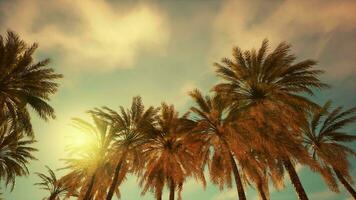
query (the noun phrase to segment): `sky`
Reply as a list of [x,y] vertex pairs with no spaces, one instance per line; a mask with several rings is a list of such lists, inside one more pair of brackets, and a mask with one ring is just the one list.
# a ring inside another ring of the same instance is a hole
[[[206,92],[218,81],[214,72],[213,63],[224,57],[231,57],[231,50],[235,45],[245,49],[258,48],[264,38],[269,38],[272,47],[283,41],[293,44],[292,51],[300,60],[310,58],[318,61],[317,68],[325,70],[322,80],[331,85],[330,89],[316,92],[312,99],[319,103],[324,103],[329,99],[333,100],[335,106],[343,105],[348,108],[356,105],[356,8],[356,1],[350,0],[305,0],[291,1],[273,0],[269,1],[215,0],[146,1],[60,0],[0,0],[0,34],[4,35],[7,30],[15,31],[28,43],[39,42],[39,47],[35,56],[38,61],[45,58],[51,58],[51,67],[64,75],[58,93],[53,96],[50,103],[55,109],[57,118],[46,123],[33,114],[32,120],[39,150],[35,155],[38,159],[29,165],[31,176],[16,179],[16,188],[11,192],[3,187],[3,195],[6,200],[37,200],[47,196],[46,192],[32,185],[39,180],[33,173],[45,171],[45,164],[56,170],[64,165],[62,159],[66,157],[65,147],[72,141],[71,137],[77,130],[70,126],[70,118],[75,117],[87,118],[85,112],[95,107],[107,106],[116,110],[120,105],[128,106],[133,96],[140,95],[143,99],[144,104],[157,106],[163,101],[174,104],[182,114],[193,104],[186,93],[196,87]],[[347,200],[351,199],[342,186],[340,194],[330,192],[317,174],[312,173],[307,167],[298,167],[301,180],[311,200],[317,199],[332,200]],[[219,191],[217,187],[209,183],[205,190],[193,180],[188,180],[184,186],[183,199],[231,200],[236,198],[235,188]],[[141,199],[145,200],[154,199],[150,193],[142,198],[135,177],[129,177],[121,187],[122,199],[135,200]],[[297,196],[286,178],[286,188],[281,191],[271,190],[271,199],[280,200],[294,200]],[[257,194],[252,188],[247,191],[247,199],[258,200]],[[347,129],[356,135],[356,125]],[[351,170],[352,176],[356,179],[356,170]],[[65,173],[58,170],[58,175]],[[356,163],[353,158],[353,169]]]

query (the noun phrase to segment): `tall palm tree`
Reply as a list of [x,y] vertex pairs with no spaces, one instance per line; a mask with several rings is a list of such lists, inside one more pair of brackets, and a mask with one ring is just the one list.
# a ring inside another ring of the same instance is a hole
[[46,167],[49,175],[42,173],[36,173],[41,180],[42,181],[34,184],[37,185],[41,187],[41,189],[46,190],[49,192],[50,192],[50,196],[48,198],[44,198],[44,199],[51,200],[59,200],[61,196],[67,196],[67,194],[69,190],[69,188],[63,184],[64,183],[59,180],[58,180],[53,170],[51,170],[47,165]]
[[356,108],[344,110],[341,106],[331,110],[331,101],[327,101],[320,109],[313,109],[309,114],[309,121],[304,127],[304,135],[305,139],[304,141],[306,145],[310,150],[314,159],[318,160],[328,173],[327,183],[332,189],[336,190],[337,185],[331,171],[333,171],[338,179],[352,196],[356,200],[356,192],[349,182],[353,182],[349,172],[350,172],[348,156],[356,156],[356,152],[344,143],[348,142],[352,142],[356,140],[356,136],[348,133],[343,130],[344,127],[356,121]]
[[[313,89],[327,87],[327,85],[321,82],[318,76],[323,72],[312,67],[317,63],[312,60],[305,60],[295,63],[296,57],[290,53],[290,45],[281,42],[270,54],[268,51],[268,40],[264,40],[261,47],[258,51],[254,50],[244,51],[237,47],[233,49],[233,59],[224,58],[220,63],[215,63],[217,74],[225,81],[215,86],[215,91],[231,98],[233,110],[239,110],[243,109],[248,115],[254,117],[258,127],[262,128],[268,124],[270,132],[261,132],[260,137],[256,137],[256,145],[253,147],[268,147],[270,153],[274,151],[281,158],[300,199],[305,200],[308,198],[298,176],[294,167],[293,157],[300,162],[310,163],[313,168],[318,167],[307,156],[306,152],[300,146],[302,140],[300,139],[301,135],[299,128],[304,118],[305,109],[311,107],[317,107],[317,105],[301,94],[313,94]],[[295,149],[292,145],[298,145],[298,152],[290,152]]]
[[159,110],[152,107],[145,109],[140,96],[138,96],[133,98],[130,110],[120,106],[120,113],[106,107],[99,109],[95,109],[89,112],[101,118],[107,120],[111,125],[115,131],[115,141],[113,145],[113,157],[115,169],[112,181],[105,200],[111,200],[116,189],[125,177],[128,171],[135,171],[141,167],[142,167],[143,162],[141,158],[142,145],[146,142],[148,132],[152,132],[154,127],[156,115]]
[[29,174],[27,166],[30,160],[36,160],[32,153],[38,150],[30,146],[37,141],[35,141],[32,139],[27,139],[23,132],[19,130],[13,125],[11,121],[2,121],[0,124],[0,180],[4,180],[6,186],[11,185],[11,190],[13,190],[15,183],[16,176],[25,176]]
[[[228,103],[226,99],[219,95],[214,95],[213,97],[207,96],[204,97],[199,90],[195,90],[189,93],[197,105],[189,109],[196,115],[197,129],[202,133],[202,137],[206,138],[207,142],[203,152],[202,158],[208,159],[211,157],[211,160],[209,164],[209,171],[212,182],[219,185],[221,190],[225,184],[231,187],[231,174],[233,174],[239,199],[242,200],[246,199],[242,178],[242,175],[238,168],[236,159],[241,158],[241,155],[245,154],[249,149],[245,142],[241,142],[244,138],[238,138],[241,140],[234,140],[240,143],[239,148],[235,155],[232,148],[231,137],[231,129],[230,124],[231,120],[231,116],[228,111]],[[209,156],[211,150],[211,146],[213,149],[213,155]],[[207,163],[205,161],[201,163]]]
[[[105,198],[107,188],[110,183],[111,176],[110,172],[114,166],[110,166],[111,160],[110,154],[112,151],[112,143],[114,140],[114,132],[108,122],[92,115],[92,117],[94,124],[88,122],[78,118],[73,118],[73,125],[82,130],[82,134],[88,139],[86,143],[78,145],[71,145],[68,152],[71,158],[65,159],[66,165],[63,169],[70,169],[69,173],[62,177],[61,180],[64,184],[70,188],[68,194],[69,195],[76,191],[79,191],[79,199],[84,200],[101,200]],[[100,181],[98,181],[98,177],[100,177]]]
[[[251,182],[255,185],[260,195],[261,199],[265,200],[269,198],[268,183],[269,176],[277,189],[283,188],[283,172],[279,163],[275,161],[275,157],[270,156],[262,151],[258,151],[251,146],[254,141],[250,139],[255,137],[254,132],[249,129],[255,125],[255,120],[246,119],[234,109],[231,113],[230,106],[230,100],[224,96],[217,94],[210,96],[203,96],[199,90],[195,90],[190,93],[197,105],[191,108],[191,111],[196,114],[196,120],[198,123],[197,129],[202,133],[201,138],[207,138],[206,148],[207,152],[202,157],[207,159],[211,158],[208,155],[212,145],[213,149],[213,154],[210,166],[210,173],[214,183],[219,184],[222,190],[224,183],[231,187],[231,174],[238,171],[231,171],[232,167],[225,167],[230,165],[233,166],[238,162],[243,173],[234,174],[235,182],[239,198],[246,198],[244,194],[244,189],[241,184],[244,182],[251,184]],[[234,160],[230,159],[230,153],[233,154]],[[214,164],[219,166],[213,168]],[[225,148],[225,152],[220,150]],[[270,169],[268,174],[266,169]]]
[[142,196],[149,190],[153,191],[157,200],[161,200],[163,189],[166,184],[169,188],[169,200],[175,200],[175,191],[178,190],[178,199],[182,199],[180,195],[185,181],[187,177],[192,176],[205,182],[202,169],[198,165],[196,156],[199,150],[198,145],[200,144],[194,140],[194,138],[190,132],[194,128],[195,123],[187,118],[187,115],[180,117],[179,116],[173,105],[168,105],[162,102],[160,114],[157,120],[156,130],[151,133],[151,137],[145,145],[143,155],[147,166],[143,170],[140,183],[143,187]]
[[53,69],[48,67],[49,59],[46,59],[38,62],[34,62],[33,55],[38,46],[37,44],[28,45],[22,40],[14,32],[8,31],[6,38],[0,37],[0,121],[6,121],[9,117],[15,124],[13,125],[21,125],[29,135],[33,135],[29,112],[26,106],[30,106],[41,118],[46,120],[55,117],[53,108],[47,102],[52,94],[54,94],[57,90],[59,84],[54,81],[63,76],[55,73]]

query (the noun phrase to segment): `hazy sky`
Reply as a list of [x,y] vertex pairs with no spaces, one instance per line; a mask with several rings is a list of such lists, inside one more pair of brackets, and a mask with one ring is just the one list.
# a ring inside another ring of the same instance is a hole
[[[230,57],[232,47],[237,45],[245,49],[258,48],[264,38],[270,39],[272,46],[282,41],[289,41],[293,46],[293,52],[301,59],[311,58],[318,61],[318,67],[326,71],[322,78],[334,87],[326,91],[319,92],[312,98],[322,104],[329,99],[333,100],[335,105],[356,106],[356,8],[356,1],[323,0],[307,1],[223,1],[213,0],[141,1],[49,0],[0,0],[0,32],[3,36],[8,29],[15,31],[28,42],[38,42],[40,46],[36,54],[37,60],[49,57],[52,61],[51,65],[56,71],[64,74],[59,91],[51,100],[51,104],[56,110],[57,119],[46,123],[33,116],[34,127],[39,151],[35,156],[40,160],[31,162],[30,169],[31,173],[45,170],[45,164],[54,169],[62,167],[63,163],[60,159],[66,156],[64,149],[70,140],[69,136],[75,134],[76,130],[69,125],[71,117],[84,117],[86,110],[104,105],[116,109],[120,105],[128,105],[134,95],[141,95],[145,105],[158,105],[163,101],[174,103],[181,112],[186,111],[192,103],[186,93],[196,87],[206,91],[217,81],[212,63],[218,61],[223,57]],[[319,175],[311,173],[309,169],[302,167],[300,169],[301,180],[311,199],[338,200],[348,200],[348,195],[341,186],[341,195],[329,192]],[[184,184],[183,199],[232,200],[236,195],[234,188],[218,192],[217,188],[209,183],[205,191],[193,179]],[[15,189],[12,193],[4,191],[5,199],[14,200],[37,200],[47,195],[32,184],[39,180],[34,174],[26,178],[18,178]],[[122,200],[154,199],[150,193],[140,198],[140,189],[136,183],[136,178],[131,177],[121,186]],[[296,199],[295,193],[286,178],[287,187],[279,192],[271,191],[272,200],[291,200]],[[255,190],[248,190],[248,199],[258,199]],[[349,129],[355,133],[356,125]],[[352,170],[352,174],[356,179],[356,171]]]

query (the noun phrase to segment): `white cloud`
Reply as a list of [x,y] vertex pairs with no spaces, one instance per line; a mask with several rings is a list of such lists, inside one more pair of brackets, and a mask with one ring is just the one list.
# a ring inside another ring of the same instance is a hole
[[[170,104],[174,104],[176,109],[180,110],[182,108],[190,101],[191,101],[191,97],[187,93],[197,88],[196,82],[188,80],[181,85],[183,86],[179,86],[174,90],[167,91],[163,97],[162,101],[167,103]],[[180,113],[183,114],[184,114],[184,112]]]
[[[336,30],[348,31],[356,29],[355,19],[356,21],[356,1],[329,1],[326,4],[323,0],[309,1],[282,1],[279,5],[276,4],[253,1],[231,0],[224,4],[217,15],[213,26],[214,28],[212,54],[210,57],[214,59],[230,55],[232,46],[237,45],[243,49],[258,48],[263,39],[268,38],[274,44],[278,43],[285,40],[295,45],[294,50],[299,50],[314,59],[320,59],[319,57],[327,45]],[[352,67],[338,67],[337,71],[342,71],[344,75],[353,70]],[[314,42],[309,42],[311,37]],[[331,69],[332,65],[327,68]]]
[[[328,33],[336,28],[346,28],[350,29],[356,27],[354,21],[356,18],[356,13],[351,11],[356,10],[356,2],[351,1],[331,2],[326,4],[321,1],[285,1],[261,21],[252,23],[259,11],[255,2],[241,1],[230,1],[223,6],[216,18],[215,25],[217,32],[228,35],[228,40],[232,40],[234,43],[229,42],[229,44],[237,44],[244,48],[250,48],[255,47],[260,44],[263,38],[267,37],[278,42],[282,39],[290,39],[305,34],[309,34],[316,32]],[[216,40],[223,38],[216,35]]]
[[93,0],[79,1],[62,0],[56,1],[25,0],[5,2],[1,7],[4,14],[4,20],[2,27],[11,29],[18,33],[28,41],[35,41],[40,42],[40,51],[56,51],[57,54],[61,54],[60,61],[61,65],[68,68],[81,70],[85,69],[108,70],[116,68],[127,68],[132,66],[139,58],[140,52],[151,53],[162,53],[169,39],[169,28],[165,18],[161,11],[151,5],[145,4],[138,4],[132,7],[118,6],[114,6],[105,1],[97,1]]

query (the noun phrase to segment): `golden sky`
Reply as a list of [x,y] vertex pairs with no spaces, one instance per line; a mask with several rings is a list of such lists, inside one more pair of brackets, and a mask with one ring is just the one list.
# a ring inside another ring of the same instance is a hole
[[[38,42],[40,46],[36,55],[38,60],[48,57],[53,61],[51,65],[56,71],[64,74],[59,91],[52,99],[51,103],[56,111],[57,119],[46,123],[34,116],[33,120],[39,151],[36,155],[39,160],[31,163],[30,172],[43,171],[46,164],[53,168],[60,168],[64,163],[58,159],[66,157],[64,147],[73,140],[69,137],[77,131],[69,125],[71,117],[85,117],[85,111],[95,107],[108,106],[116,110],[119,105],[127,106],[134,95],[141,95],[146,105],[158,105],[163,101],[175,104],[181,111],[185,111],[192,103],[186,93],[196,87],[206,91],[217,81],[213,71],[212,63],[218,61],[223,57],[230,57],[232,47],[238,46],[244,49],[258,48],[264,38],[270,39],[272,46],[282,41],[291,42],[295,54],[302,59],[311,58],[319,61],[318,67],[327,71],[322,79],[333,85],[332,89],[319,93],[314,99],[321,103],[331,98],[338,105],[343,105],[347,107],[356,106],[356,0],[296,0],[284,1],[280,0],[264,1],[223,0],[219,1],[210,0],[180,1],[166,0],[130,1],[78,0],[0,0],[0,32],[3,36],[8,29],[16,32],[29,43]],[[329,192],[318,176],[309,172],[307,168],[301,168],[302,181],[313,199],[346,200],[347,195],[335,195]],[[193,199],[197,195],[208,200],[230,200],[236,195],[234,189],[219,192],[214,186],[209,185],[205,191],[191,179],[185,186],[183,193],[183,199]],[[33,185],[38,179],[33,175],[27,178],[19,178],[15,190],[11,193],[5,192],[6,199],[15,200],[38,200],[45,194]],[[122,187],[123,199],[140,199],[140,189],[132,177]],[[289,184],[286,189],[277,193],[272,192],[272,199],[294,199],[294,192]],[[253,190],[249,190],[248,195],[258,197]],[[141,199],[153,199],[148,195]],[[356,127],[351,127],[354,132]]]

